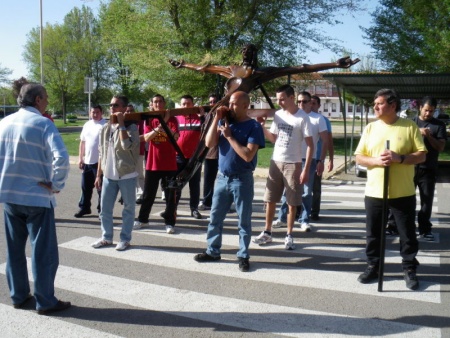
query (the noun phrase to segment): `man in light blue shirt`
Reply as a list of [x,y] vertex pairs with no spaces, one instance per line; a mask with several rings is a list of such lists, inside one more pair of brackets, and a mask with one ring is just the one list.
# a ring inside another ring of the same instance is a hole
[[4,203],[5,230],[7,246],[7,259],[6,274],[14,308],[22,308],[31,298],[26,259],[25,246],[29,235],[32,248],[31,262],[34,280],[34,296],[38,313],[45,314],[66,309],[71,306],[70,302],[59,301],[54,295],[54,281],[59,262],[54,212],[55,201],[54,194],[59,192],[64,186],[70,166],[68,153],[57,129],[51,120],[42,116],[48,104],[48,94],[41,84],[26,84],[21,88],[17,101],[20,107],[19,111],[3,119],[0,123],[0,203]]

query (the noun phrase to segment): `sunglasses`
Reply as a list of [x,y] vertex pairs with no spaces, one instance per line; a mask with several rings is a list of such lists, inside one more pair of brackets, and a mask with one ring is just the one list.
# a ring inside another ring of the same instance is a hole
[[302,103],[305,104],[311,101],[309,100],[298,100],[298,104]]
[[116,108],[120,106],[119,104],[115,103],[114,104],[112,103],[108,105],[110,106],[108,107],[112,107]]

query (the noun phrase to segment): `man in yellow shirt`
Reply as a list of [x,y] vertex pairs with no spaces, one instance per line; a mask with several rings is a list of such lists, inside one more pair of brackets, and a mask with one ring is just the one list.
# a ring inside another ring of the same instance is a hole
[[[390,166],[388,198],[388,205],[396,221],[400,237],[400,251],[405,282],[408,288],[414,290],[418,288],[419,284],[416,274],[418,243],[415,231],[415,210],[416,204],[414,180],[414,165],[424,161],[427,151],[417,125],[409,119],[401,119],[397,114],[401,107],[400,98],[394,90],[388,89],[381,89],[375,94],[374,107],[375,114],[378,120],[367,125],[355,152],[356,162],[368,168],[365,195],[366,223],[366,251],[368,266],[365,272],[359,276],[358,281],[365,284],[377,280],[380,256],[381,232],[385,225],[382,218],[384,168]],[[390,149],[385,149],[386,140],[390,140]]]

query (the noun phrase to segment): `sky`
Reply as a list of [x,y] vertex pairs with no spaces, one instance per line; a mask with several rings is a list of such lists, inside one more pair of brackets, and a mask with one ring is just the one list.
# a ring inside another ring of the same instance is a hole
[[[10,69],[14,72],[9,79],[16,79],[22,76],[27,77],[28,71],[22,55],[27,39],[27,34],[35,27],[40,27],[40,1],[42,1],[42,13],[44,26],[47,23],[53,24],[62,23],[65,15],[75,7],[81,7],[83,4],[92,8],[96,15],[101,0],[3,0],[2,5],[2,16],[0,20],[0,67]],[[366,56],[372,52],[363,37],[363,33],[359,26],[369,27],[371,19],[369,13],[373,11],[378,1],[365,0],[366,10],[354,16],[344,12],[340,13],[338,19],[344,23],[336,27],[319,27],[331,37],[341,40],[346,49],[352,51],[352,58]],[[323,63],[343,56],[327,51],[322,51],[308,54],[305,63]]]

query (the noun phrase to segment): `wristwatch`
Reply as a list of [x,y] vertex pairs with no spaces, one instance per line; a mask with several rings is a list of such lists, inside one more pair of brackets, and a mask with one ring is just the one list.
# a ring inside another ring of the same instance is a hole
[[400,158],[400,163],[403,163],[405,159],[406,156],[405,155],[401,155]]

